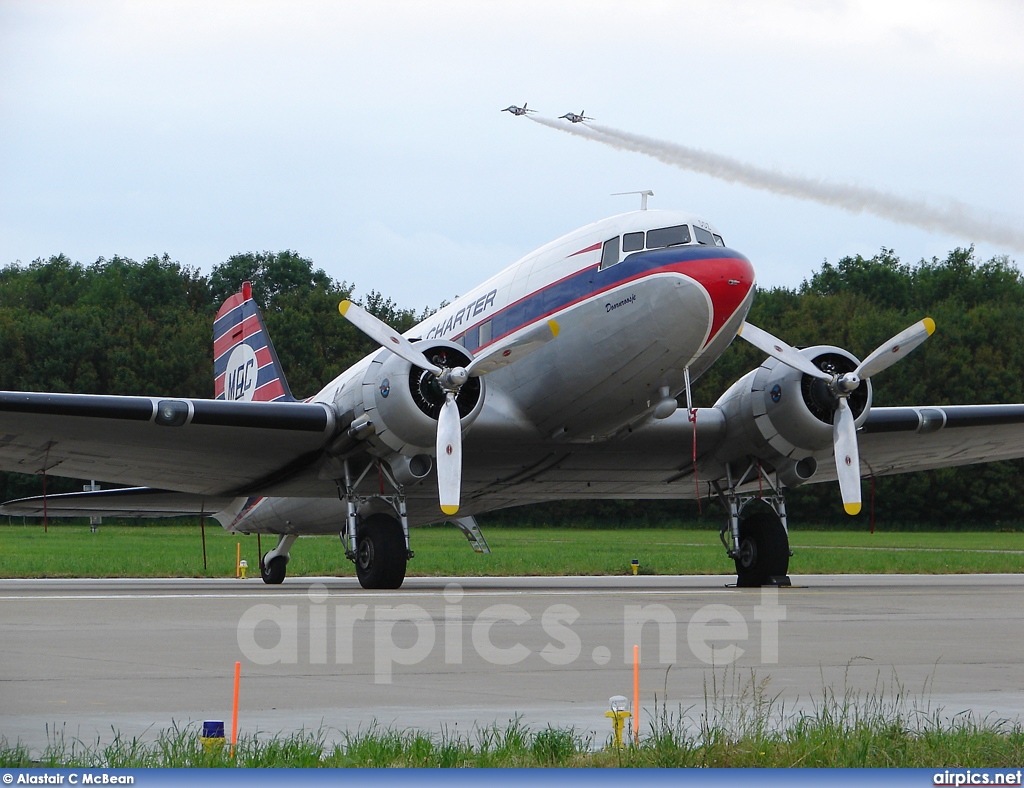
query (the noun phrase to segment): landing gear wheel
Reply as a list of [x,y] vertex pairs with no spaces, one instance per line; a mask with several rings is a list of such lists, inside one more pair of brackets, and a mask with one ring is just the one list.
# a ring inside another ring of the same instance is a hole
[[283,556],[278,556],[267,562],[266,557],[269,553],[263,556],[260,562],[261,576],[265,584],[281,584],[285,578],[286,574],[287,558]]
[[396,519],[384,514],[376,514],[367,518],[359,525],[356,556],[356,571],[361,586],[366,589],[396,589],[402,586],[406,572],[407,556],[405,540],[401,525]]
[[742,587],[754,587],[781,584],[774,578],[785,578],[788,572],[789,550],[788,536],[779,517],[773,510],[759,510],[742,518],[739,525],[740,540],[739,553],[734,559],[737,573],[737,586]]

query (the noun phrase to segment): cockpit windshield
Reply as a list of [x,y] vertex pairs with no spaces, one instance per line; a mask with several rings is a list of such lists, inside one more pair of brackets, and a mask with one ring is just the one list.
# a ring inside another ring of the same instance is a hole
[[689,243],[690,239],[689,229],[687,225],[679,225],[647,231],[646,248],[649,249],[662,248],[677,245]]
[[696,225],[694,229],[695,236],[698,243],[704,245],[716,245],[715,242],[714,235],[710,232]]
[[692,230],[695,238],[691,238],[690,225],[682,224],[668,227],[653,229],[645,232],[641,231],[626,233],[620,237],[616,236],[604,242],[600,267],[601,271],[618,263],[622,254],[639,251],[664,248],[691,243],[695,240],[699,244],[725,247],[722,237],[695,225]]

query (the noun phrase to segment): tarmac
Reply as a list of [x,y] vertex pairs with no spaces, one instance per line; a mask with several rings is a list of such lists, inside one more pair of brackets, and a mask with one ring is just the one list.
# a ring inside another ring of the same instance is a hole
[[878,576],[794,576],[792,589],[736,589],[727,577],[409,578],[398,591],[368,592],[347,578],[289,578],[273,588],[256,579],[0,580],[0,737],[38,749],[55,737],[92,746],[120,735],[152,739],[159,730],[215,719],[231,724],[235,661],[240,662],[239,730],[272,734],[319,730],[331,741],[373,726],[466,735],[516,719],[529,727],[571,727],[601,745],[609,734],[609,697],[633,695],[633,645],[639,645],[641,730],[665,712],[693,728],[706,715],[737,721],[757,706],[777,723],[814,709],[830,698],[848,706],[874,703],[931,719],[970,714],[976,719],[1024,721],[1024,575]]

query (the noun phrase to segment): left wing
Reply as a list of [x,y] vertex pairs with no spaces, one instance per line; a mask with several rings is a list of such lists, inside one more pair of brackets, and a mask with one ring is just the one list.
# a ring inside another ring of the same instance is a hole
[[47,474],[150,487],[224,498],[272,491],[282,494],[317,496],[336,494],[333,482],[318,479],[318,463],[324,447],[334,436],[339,422],[332,408],[322,403],[262,402],[11,392],[0,392],[0,470],[34,474]]
[[862,457],[874,475],[887,475],[1024,457],[1024,404],[999,405],[953,405],[922,407],[886,407],[872,408],[861,432]]

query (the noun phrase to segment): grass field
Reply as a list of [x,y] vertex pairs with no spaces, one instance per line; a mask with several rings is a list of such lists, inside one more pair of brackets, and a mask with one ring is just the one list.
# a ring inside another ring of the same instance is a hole
[[163,731],[147,741],[117,737],[109,744],[92,746],[57,734],[43,752],[32,752],[24,746],[0,740],[0,766],[5,768],[274,767],[832,767],[852,768],[897,767],[1018,769],[1024,758],[1024,729],[1018,724],[959,715],[950,720],[884,695],[845,697],[828,694],[811,712],[781,720],[773,702],[755,689],[736,698],[709,702],[699,712],[673,713],[661,711],[636,745],[628,739],[621,749],[570,729],[551,728],[531,730],[516,720],[506,727],[479,728],[469,734],[447,733],[436,735],[417,731],[377,727],[330,737],[323,731],[274,736],[241,735],[233,759],[227,747],[207,753],[199,742],[197,725]]
[[[474,553],[458,529],[450,526],[413,529],[411,542],[417,556],[409,563],[409,576],[626,575],[632,558],[639,560],[641,574],[732,574],[734,570],[714,530],[703,528],[665,528],[609,529],[495,527],[484,531],[493,553],[486,555]],[[207,564],[205,571],[199,525],[157,524],[142,525],[103,524],[94,535],[87,525],[50,525],[46,534],[41,525],[0,524],[0,577],[234,577],[237,544],[250,568],[249,576],[259,575],[256,536],[233,536],[208,523],[206,530]],[[1024,532],[924,532],[902,533],[793,530],[790,573],[1024,573]],[[289,575],[351,576],[355,573],[337,537],[303,537],[292,548]],[[275,537],[262,538],[263,553],[275,546]]]

